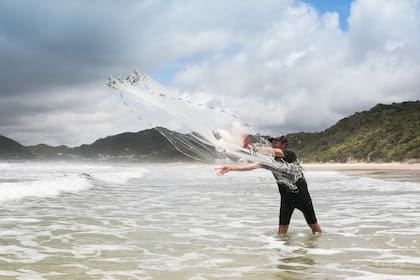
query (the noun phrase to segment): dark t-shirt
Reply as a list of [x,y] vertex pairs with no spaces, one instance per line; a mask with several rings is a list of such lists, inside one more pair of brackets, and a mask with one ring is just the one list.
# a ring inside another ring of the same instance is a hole
[[286,148],[282,150],[284,155],[284,157],[282,157],[276,156],[275,159],[276,161],[280,161],[282,159],[287,162],[290,163],[296,162],[297,160],[297,156],[294,150],[287,148]]
[[[287,186],[283,186],[281,183],[277,182],[280,194],[282,195],[282,198],[299,199],[306,199],[310,197],[308,192],[306,183],[305,178],[301,178],[296,184],[299,190],[299,192],[295,193],[290,192]],[[279,161],[284,160],[285,162],[292,163],[297,161],[297,156],[295,151],[291,149],[287,148],[286,147],[283,151],[284,157],[276,156],[274,160]],[[276,174],[273,172],[274,177],[276,178]]]

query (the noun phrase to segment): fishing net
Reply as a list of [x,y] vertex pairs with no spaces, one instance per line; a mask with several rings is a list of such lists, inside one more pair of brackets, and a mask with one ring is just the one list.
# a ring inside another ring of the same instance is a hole
[[[270,149],[263,149],[271,146],[269,141],[257,133],[245,122],[232,112],[219,106],[211,105],[207,102],[191,98],[189,95],[170,90],[152,79],[144,73],[135,70],[127,76],[108,79],[107,86],[119,90],[122,101],[131,113],[135,114],[138,120],[155,129],[169,141],[179,152],[192,159],[203,162],[214,164],[259,162],[263,167],[272,171],[277,181],[286,186],[293,192],[298,191],[295,182],[303,176],[302,167],[297,163],[288,163],[284,161],[276,161]],[[176,127],[176,130],[168,129],[171,125]]]

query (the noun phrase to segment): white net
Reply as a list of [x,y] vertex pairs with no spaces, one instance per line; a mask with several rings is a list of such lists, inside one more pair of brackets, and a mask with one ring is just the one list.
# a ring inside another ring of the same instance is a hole
[[[234,114],[225,109],[192,99],[170,91],[162,85],[150,78],[144,73],[135,70],[125,78],[109,78],[107,85],[120,91],[120,95],[124,103],[132,113],[136,115],[137,119],[156,129],[179,151],[189,158],[208,163],[227,163],[260,162],[263,167],[272,171],[278,182],[288,187],[291,191],[296,192],[295,182],[303,176],[302,169],[298,163],[290,163],[275,160],[271,152],[261,152],[260,147],[271,147],[270,142],[258,134],[246,123],[242,121]],[[178,132],[164,128],[171,123],[176,123],[184,133]],[[156,118],[165,123],[155,123]],[[144,110],[142,115],[140,111],[140,105]]]

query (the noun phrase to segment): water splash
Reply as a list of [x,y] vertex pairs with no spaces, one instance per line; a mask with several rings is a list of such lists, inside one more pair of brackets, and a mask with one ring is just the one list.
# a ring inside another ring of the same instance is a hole
[[[283,161],[275,161],[272,153],[261,151],[260,147],[271,147],[269,141],[257,133],[250,125],[243,121],[235,114],[224,108],[209,105],[202,101],[196,101],[176,93],[170,91],[144,73],[135,70],[127,76],[108,79],[107,86],[119,90],[125,106],[129,107],[130,112],[136,115],[137,119],[158,130],[178,151],[191,158],[208,163],[245,162],[260,162],[263,167],[272,171],[280,183],[288,186],[291,191],[296,192],[298,188],[293,184],[303,176],[302,169],[299,164],[295,163],[290,164]],[[132,97],[135,97],[136,101],[147,107],[152,107],[165,114],[169,115],[172,119],[184,127],[187,133],[181,133],[162,128],[166,124],[154,123],[152,116],[139,114],[134,106],[130,106],[122,92],[126,93]]]

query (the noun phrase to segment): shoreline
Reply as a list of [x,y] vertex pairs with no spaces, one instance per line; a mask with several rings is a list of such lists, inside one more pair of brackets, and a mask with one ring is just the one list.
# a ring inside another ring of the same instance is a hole
[[305,169],[310,170],[318,171],[325,170],[331,171],[342,170],[399,170],[416,170],[420,171],[420,163],[402,163],[398,162],[386,163],[367,163],[359,162],[357,163],[303,163],[302,165]]
[[335,171],[346,175],[357,176],[363,175],[375,178],[377,178],[398,181],[404,181],[420,183],[420,163],[403,163],[396,162],[392,163],[311,163],[301,164],[306,171]]
[[[365,176],[385,179],[387,180],[411,182],[420,183],[420,163],[404,163],[398,162],[384,163],[359,162],[355,163],[301,163],[305,171],[331,171],[353,176]],[[122,165],[132,165],[145,167],[156,164],[161,165],[163,164],[169,167],[174,166],[193,167],[206,166],[212,168],[221,167],[224,164],[214,164],[198,162],[183,162],[179,161],[173,162],[145,162],[107,161],[85,160],[76,161],[56,160],[43,160],[39,161],[29,160],[0,160],[0,164],[21,163],[44,163],[55,164],[59,163],[64,164],[68,163],[79,164],[92,164],[107,165],[111,164]]]

